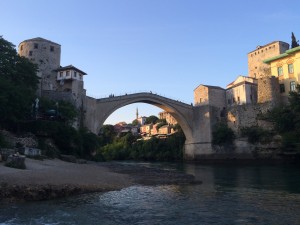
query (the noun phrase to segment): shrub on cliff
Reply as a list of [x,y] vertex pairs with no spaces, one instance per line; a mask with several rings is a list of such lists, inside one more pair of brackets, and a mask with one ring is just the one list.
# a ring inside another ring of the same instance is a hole
[[248,142],[254,144],[259,142],[260,143],[268,143],[272,141],[272,139],[273,133],[260,127],[256,126],[252,126],[250,127],[245,127],[241,129],[241,135],[248,138]]
[[215,127],[214,131],[212,133],[213,138],[212,143],[215,145],[221,145],[232,144],[233,141],[235,137],[233,130],[227,126],[227,124],[222,123],[218,123]]

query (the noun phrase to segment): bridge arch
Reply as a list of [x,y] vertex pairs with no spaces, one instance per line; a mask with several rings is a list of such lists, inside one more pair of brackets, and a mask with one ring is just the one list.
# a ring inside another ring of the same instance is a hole
[[188,142],[193,139],[193,128],[191,123],[193,114],[193,106],[174,100],[155,94],[143,92],[144,93],[139,93],[120,96],[98,99],[93,99],[89,97],[87,104],[89,105],[88,109],[94,109],[92,110],[88,110],[87,113],[89,118],[93,117],[90,125],[94,128],[93,129],[89,128],[95,133],[98,133],[106,119],[114,112],[118,109],[131,104],[136,103],[144,103],[148,104],[153,105],[162,109],[171,114],[177,121],[181,127],[183,131]]

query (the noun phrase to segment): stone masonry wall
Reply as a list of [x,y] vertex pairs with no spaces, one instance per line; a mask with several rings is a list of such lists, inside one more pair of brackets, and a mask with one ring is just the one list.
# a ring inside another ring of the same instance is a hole
[[208,88],[205,86],[201,85],[197,87],[194,91],[194,103],[196,106],[202,104],[200,105],[209,104],[209,95]]
[[75,104],[75,99],[74,101],[73,94],[70,92],[66,92],[50,91],[43,91],[43,96],[54,101],[58,101],[61,100],[71,102],[73,104]]
[[25,40],[19,44],[18,51],[19,55],[27,58],[34,63],[38,65],[39,71],[38,75],[41,77],[40,86],[39,84],[41,90],[57,90],[56,73],[54,70],[60,68],[61,47],[60,45],[45,39],[41,38],[35,38],[33,39]]
[[280,103],[280,97],[279,82],[277,78],[273,76],[269,76],[267,77],[263,77],[258,79],[258,103],[266,103],[268,102],[272,104],[272,105],[276,105]]
[[209,88],[209,104],[215,107],[218,107],[220,111],[221,110],[225,107],[226,107],[226,93],[224,89],[221,89]]
[[289,44],[281,41],[276,41],[263,46],[257,46],[257,48],[253,51],[249,53],[248,54],[248,72],[249,76],[255,78],[259,79],[258,78],[266,76],[270,74],[270,67],[269,65],[264,63],[263,60],[276,56],[283,53],[287,50],[289,49]]
[[227,108],[227,123],[230,128],[238,135],[240,134],[240,129],[244,127],[258,126],[263,128],[266,129],[272,129],[273,125],[269,122],[264,120],[260,120],[257,116],[265,113],[273,107],[273,105],[268,103],[264,103],[266,104],[254,104],[240,105],[236,105],[232,107]]

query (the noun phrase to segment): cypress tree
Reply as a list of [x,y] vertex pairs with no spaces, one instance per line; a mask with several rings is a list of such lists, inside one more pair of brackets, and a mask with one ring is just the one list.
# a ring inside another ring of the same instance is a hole
[[297,42],[294,34],[292,31],[292,36],[291,37],[292,39],[291,48],[294,48],[299,46],[298,41]]

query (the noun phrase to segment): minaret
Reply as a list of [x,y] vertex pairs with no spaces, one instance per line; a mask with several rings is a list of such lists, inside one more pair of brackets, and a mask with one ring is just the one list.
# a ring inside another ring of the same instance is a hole
[[138,112],[138,108],[136,108],[136,120],[138,120],[138,114],[139,116]]

